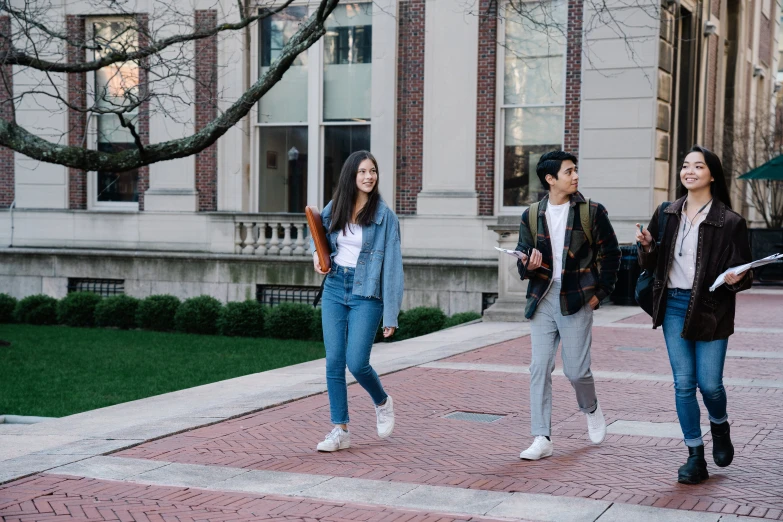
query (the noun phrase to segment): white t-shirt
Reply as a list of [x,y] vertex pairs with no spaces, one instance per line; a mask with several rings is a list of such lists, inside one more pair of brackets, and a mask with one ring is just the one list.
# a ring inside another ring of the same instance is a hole
[[546,218],[552,249],[553,258],[552,275],[552,279],[556,281],[561,280],[562,264],[562,258],[564,245],[567,217],[569,212],[570,202],[559,205],[555,205],[549,202],[546,210]]
[[345,232],[339,232],[337,239],[337,253],[333,261],[339,266],[352,268],[356,267],[359,255],[362,245],[362,229],[361,225],[355,224],[349,224]]

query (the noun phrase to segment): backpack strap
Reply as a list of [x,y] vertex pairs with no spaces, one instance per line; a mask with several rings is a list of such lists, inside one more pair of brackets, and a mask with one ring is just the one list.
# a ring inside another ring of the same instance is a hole
[[[593,241],[592,234],[592,229],[590,217],[590,199],[587,197],[585,204],[580,204],[579,207],[580,221],[584,232],[589,243],[592,245]],[[535,202],[529,206],[529,228],[534,241],[534,246],[537,246],[537,217],[540,202]]]
[[592,225],[590,217],[590,199],[586,198],[585,204],[580,204],[579,208],[580,218],[581,223],[583,231],[590,245],[594,244],[593,243],[592,232]]
[[535,202],[529,206],[529,227],[534,243],[534,249],[537,245],[537,219],[539,207],[539,202]]

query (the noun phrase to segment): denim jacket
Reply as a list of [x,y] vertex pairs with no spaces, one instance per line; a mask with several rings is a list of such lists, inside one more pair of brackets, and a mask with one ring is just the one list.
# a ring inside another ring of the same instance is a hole
[[[362,227],[362,246],[356,266],[352,293],[359,296],[383,299],[383,327],[398,327],[397,319],[402,303],[404,281],[400,237],[399,221],[394,212],[381,199],[372,224],[368,227]],[[334,267],[334,261],[337,251],[337,238],[340,231],[327,233],[331,222],[332,201],[321,212],[322,223],[326,231],[331,253],[331,266]],[[310,253],[315,251],[314,242],[310,239]]]

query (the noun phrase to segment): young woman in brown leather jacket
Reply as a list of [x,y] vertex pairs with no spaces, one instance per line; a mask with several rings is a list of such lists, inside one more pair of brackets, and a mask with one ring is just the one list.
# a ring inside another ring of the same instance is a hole
[[654,297],[653,328],[662,326],[675,384],[675,401],[679,421],[689,453],[688,461],[678,469],[678,482],[688,484],[698,484],[708,478],[696,391],[698,386],[709,415],[713,444],[713,459],[719,467],[729,466],[734,454],[727,414],[727,398],[723,383],[723,371],[729,337],[734,331],[736,293],[750,287],[752,279],[751,270],[737,275],[727,274],[724,284],[711,293],[709,288],[720,274],[729,268],[751,262],[751,256],[746,221],[732,209],[728,189],[720,160],[713,152],[695,145],[685,158],[681,167],[680,180],[687,194],[664,209],[664,230],[657,245],[653,238],[659,238],[659,206],[643,233],[637,223],[636,238],[639,244],[639,260],[642,267],[654,272],[653,293]]

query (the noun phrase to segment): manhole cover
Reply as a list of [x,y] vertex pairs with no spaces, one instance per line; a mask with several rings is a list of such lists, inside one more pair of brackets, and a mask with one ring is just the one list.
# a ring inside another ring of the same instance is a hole
[[621,351],[647,352],[652,352],[656,349],[649,347],[617,347],[616,350]]
[[445,415],[444,418],[473,422],[486,423],[491,423],[501,419],[505,416],[503,415],[490,414],[484,413],[480,413],[457,411]]

